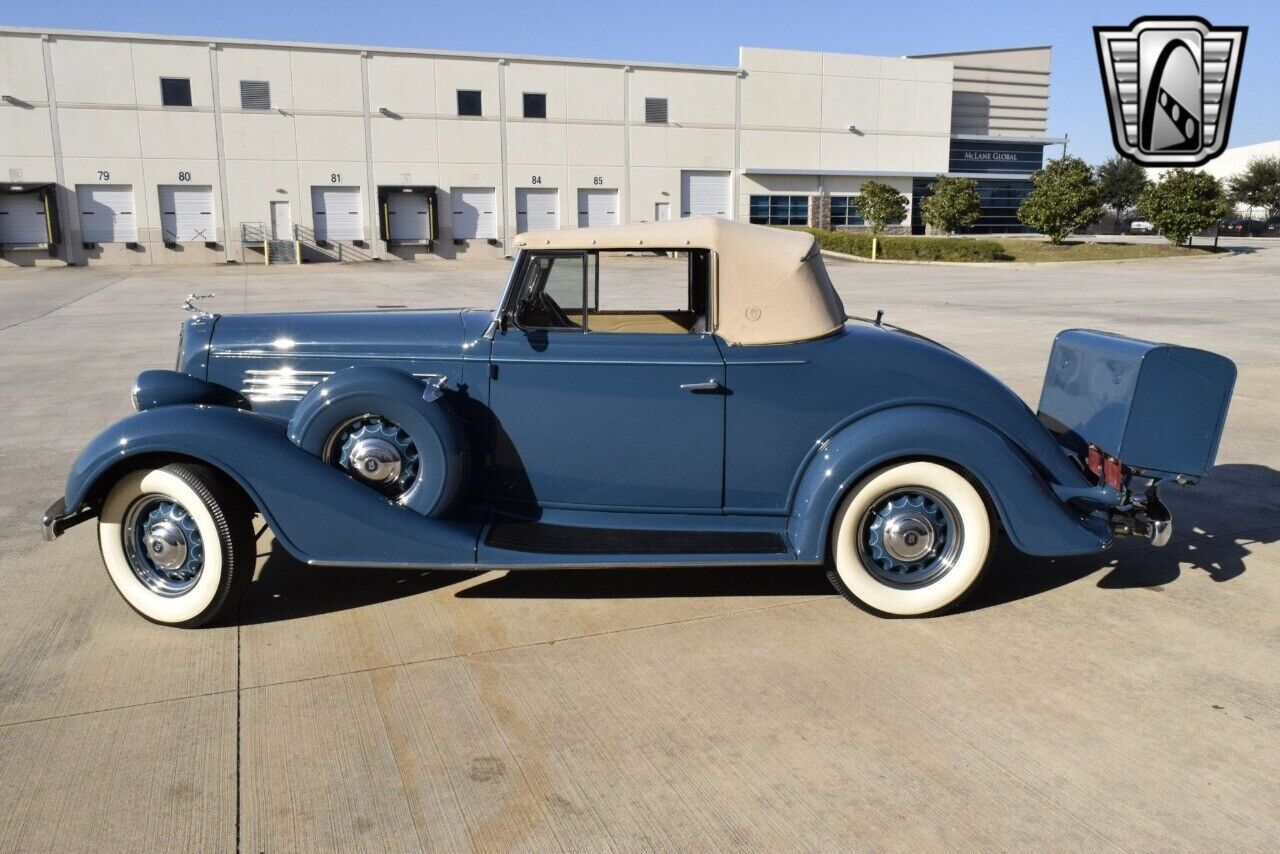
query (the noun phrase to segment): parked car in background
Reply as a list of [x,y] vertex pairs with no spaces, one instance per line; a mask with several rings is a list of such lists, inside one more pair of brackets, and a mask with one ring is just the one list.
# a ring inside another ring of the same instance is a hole
[[1236,219],[1222,222],[1219,230],[1221,234],[1227,234],[1239,236],[1261,236],[1266,233],[1267,228],[1265,223],[1251,219]]
[[1135,220],[1129,223],[1127,230],[1127,234],[1156,234],[1156,227],[1150,222],[1145,220]]
[[1280,217],[1274,217],[1266,221],[1264,236],[1273,237],[1280,237]]
[[239,315],[198,314],[183,325],[175,371],[144,371],[133,387],[134,413],[89,443],[43,522],[47,539],[96,516],[102,556],[115,587],[141,616],[168,625],[196,626],[233,610],[255,571],[254,514],[261,514],[278,544],[305,566],[458,570],[719,565],[826,566],[831,583],[847,598],[879,614],[922,615],[949,608],[974,586],[1001,530],[1026,554],[1066,556],[1105,551],[1121,536],[1165,545],[1173,529],[1159,487],[1198,481],[1212,467],[1236,372],[1230,360],[1212,353],[1085,330],[1063,331],[1054,343],[1037,414],[991,374],[941,344],[882,321],[848,317],[812,235],[709,218],[520,234],[509,281],[496,308]]

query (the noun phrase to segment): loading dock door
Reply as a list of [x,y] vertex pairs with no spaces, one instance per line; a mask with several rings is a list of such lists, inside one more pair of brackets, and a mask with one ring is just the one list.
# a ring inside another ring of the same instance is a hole
[[578,189],[578,227],[592,227],[618,224],[618,191],[614,189],[591,189]]
[[159,192],[163,241],[168,242],[212,242],[217,239],[212,186],[160,185]]
[[137,241],[136,210],[131,185],[76,185],[82,241],[86,243],[129,243]]
[[431,239],[431,222],[427,192],[415,191],[413,192],[391,192],[386,196],[388,237],[390,242],[405,243],[425,243]]
[[454,239],[493,239],[497,237],[496,199],[494,188],[453,188],[450,194],[451,198],[452,223]]
[[558,191],[554,188],[516,188],[516,232],[554,230],[559,229]]
[[15,193],[0,195],[0,245],[42,245],[50,242],[43,199],[39,193]]
[[697,171],[681,171],[681,217],[708,215],[729,218],[730,204],[730,178],[728,172]]
[[360,188],[344,186],[312,186],[312,197],[315,240],[357,241],[364,239],[364,235]]

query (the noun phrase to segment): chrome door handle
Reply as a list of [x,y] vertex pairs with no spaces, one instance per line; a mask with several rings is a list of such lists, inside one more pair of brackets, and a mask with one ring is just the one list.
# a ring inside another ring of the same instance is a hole
[[720,383],[714,379],[704,382],[683,384],[679,386],[683,390],[692,392],[707,391],[716,391],[722,387]]

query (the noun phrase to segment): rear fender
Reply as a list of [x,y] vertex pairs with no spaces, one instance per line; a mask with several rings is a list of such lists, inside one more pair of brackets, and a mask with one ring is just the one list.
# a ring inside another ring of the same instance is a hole
[[120,421],[92,440],[75,462],[64,492],[67,507],[77,508],[110,486],[110,480],[135,463],[148,465],[167,457],[202,461],[231,477],[255,504],[284,548],[302,562],[346,565],[473,566],[479,524],[455,519],[428,519],[385,498],[289,441],[284,421],[232,407],[183,405],[150,409]]
[[831,520],[841,499],[853,485],[877,469],[895,461],[909,459],[934,459],[965,471],[981,484],[1015,546],[1025,553],[1039,555],[1065,555],[1095,552],[1110,546],[1110,536],[1104,524],[1089,524],[1067,508],[1055,495],[1048,483],[1008,439],[974,418],[953,410],[929,406],[904,406],[874,413],[850,424],[824,443],[809,463],[797,487],[788,533],[800,559],[824,560]]

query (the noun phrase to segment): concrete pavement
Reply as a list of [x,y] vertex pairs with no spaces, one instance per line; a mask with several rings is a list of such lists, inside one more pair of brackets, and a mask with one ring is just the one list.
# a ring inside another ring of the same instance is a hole
[[262,537],[259,574],[237,626],[190,632],[144,623],[115,594],[100,564],[92,524],[76,527],[54,545],[41,544],[36,521],[87,439],[127,412],[130,380],[142,368],[171,366],[183,294],[215,290],[215,310],[492,304],[504,280],[505,265],[474,262],[284,268],[0,271],[0,392],[7,426],[0,438],[0,848],[25,850],[636,849],[1274,848],[1280,837],[1280,445],[1279,244],[1239,240],[1240,254],[1198,261],[976,268],[831,264],[848,310],[912,328],[970,355],[1034,404],[1054,332],[1082,325],[1218,349],[1241,368],[1217,470],[1202,486],[1171,493],[1176,540],[1162,551],[1130,544],[1104,557],[1036,561],[1004,548],[962,612],[933,620],[877,620],[834,596],[821,572],[747,569],[455,574],[303,568]]

